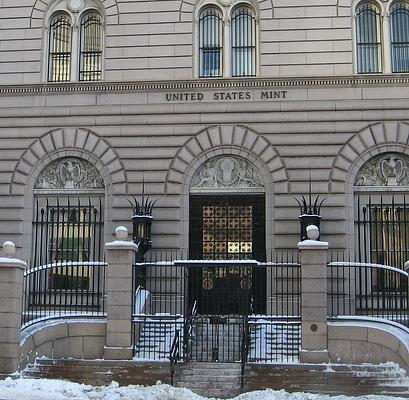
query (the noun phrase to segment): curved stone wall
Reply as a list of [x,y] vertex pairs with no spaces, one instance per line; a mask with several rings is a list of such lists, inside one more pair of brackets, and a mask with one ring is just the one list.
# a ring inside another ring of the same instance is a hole
[[403,327],[396,324],[386,322],[376,322],[368,320],[356,321],[328,322],[328,348],[330,356],[330,362],[335,363],[356,364],[369,363],[376,364],[390,362],[394,362],[398,364],[409,373],[409,331]]
[[51,320],[37,323],[23,331],[20,343],[21,355],[19,369],[24,368],[26,364],[34,361],[36,357],[62,358],[97,359],[103,358],[106,335],[106,323],[105,319],[71,319],[69,320]]

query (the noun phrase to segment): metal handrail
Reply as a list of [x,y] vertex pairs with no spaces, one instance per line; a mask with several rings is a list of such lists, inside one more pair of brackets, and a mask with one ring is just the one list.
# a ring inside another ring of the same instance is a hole
[[197,315],[198,308],[198,304],[196,300],[194,300],[189,310],[187,318],[186,317],[184,327],[183,344],[183,348],[184,358],[185,362],[189,361],[189,342],[192,335],[193,327],[193,323]]
[[170,361],[170,378],[171,384],[173,387],[174,381],[174,376],[177,362],[180,360],[180,353],[179,349],[180,345],[180,329],[176,330],[175,334],[170,351],[169,359]]
[[247,315],[243,315],[243,331],[241,347],[241,387],[243,390],[244,386],[244,379],[245,367],[247,363],[249,348],[249,332],[248,317]]

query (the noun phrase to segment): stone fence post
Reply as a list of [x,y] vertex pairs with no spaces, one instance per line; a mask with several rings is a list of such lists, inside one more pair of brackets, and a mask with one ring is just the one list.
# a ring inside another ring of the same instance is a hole
[[326,363],[329,361],[327,324],[327,259],[328,243],[316,240],[319,235],[318,227],[311,225],[307,227],[307,234],[310,239],[298,243],[298,248],[300,252],[301,270],[301,285],[302,289],[301,296],[301,344],[300,361],[306,363]]
[[23,280],[24,271],[28,265],[25,262],[12,257],[15,253],[15,246],[13,242],[7,241],[3,243],[3,249],[4,257],[0,257],[0,373],[8,374],[17,371],[18,367],[20,352],[21,314],[22,310]]
[[132,289],[132,270],[137,249],[137,245],[130,241],[126,241],[128,233],[127,229],[121,226],[116,229],[117,240],[105,244],[106,260],[107,264],[106,279],[106,294],[107,328],[106,345],[104,349],[104,359],[118,360],[132,358],[132,300],[133,296]]

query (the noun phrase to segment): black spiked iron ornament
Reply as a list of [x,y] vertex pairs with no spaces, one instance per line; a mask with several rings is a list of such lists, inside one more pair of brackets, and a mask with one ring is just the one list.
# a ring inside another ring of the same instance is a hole
[[301,202],[299,199],[295,198],[299,206],[300,212],[299,218],[300,222],[300,241],[308,240],[306,228],[310,225],[316,225],[319,229],[321,220],[320,211],[321,207],[326,198],[324,198],[320,201],[318,194],[313,202],[312,193],[312,185],[310,180],[308,200],[302,194],[301,198]]
[[145,253],[150,249],[152,244],[151,239],[151,227],[153,219],[152,212],[157,200],[152,200],[148,197],[145,197],[144,188],[144,180],[143,182],[142,198],[140,202],[134,195],[132,195],[133,201],[128,200],[133,209],[133,214],[132,218],[133,224],[133,241],[138,245],[138,249],[136,257],[136,262],[143,262]]

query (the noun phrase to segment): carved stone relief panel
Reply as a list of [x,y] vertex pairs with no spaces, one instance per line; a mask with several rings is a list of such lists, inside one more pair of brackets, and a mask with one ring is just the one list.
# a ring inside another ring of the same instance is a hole
[[104,189],[104,182],[98,170],[89,162],[85,160],[73,157],[65,157],[50,163],[47,167],[42,170],[37,179],[35,185],[35,189],[58,189],[67,190],[78,189],[82,190],[87,189]]
[[248,161],[242,158],[233,156],[226,156],[222,155],[208,160],[195,172],[190,189],[204,190],[209,189],[225,189],[256,188],[263,189],[264,187],[260,172]]
[[409,157],[404,154],[398,153],[383,153],[369,160],[362,166],[357,175],[355,181],[355,186],[387,186],[391,187],[396,186],[409,186]]

